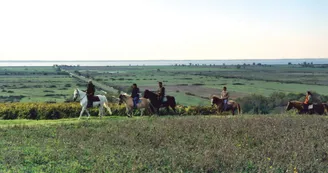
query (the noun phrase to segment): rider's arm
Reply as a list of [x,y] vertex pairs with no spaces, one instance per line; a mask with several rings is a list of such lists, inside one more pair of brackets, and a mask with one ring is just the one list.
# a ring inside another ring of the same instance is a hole
[[226,93],[226,99],[230,98],[229,97],[229,93],[227,91]]
[[228,99],[229,97],[229,96],[228,92],[224,92],[226,93],[221,93],[221,99]]

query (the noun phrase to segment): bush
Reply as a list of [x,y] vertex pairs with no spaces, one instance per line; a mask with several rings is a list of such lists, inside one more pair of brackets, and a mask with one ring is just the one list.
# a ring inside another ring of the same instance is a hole
[[268,98],[261,95],[256,94],[252,94],[252,95],[247,96],[240,99],[238,99],[238,103],[239,102],[244,113],[259,114],[267,114],[270,112],[270,108],[268,106],[268,102],[269,104]]
[[[76,102],[71,102],[71,100],[67,100],[67,103],[0,103],[0,118],[3,119],[50,119],[71,118],[78,117],[81,110],[81,106]],[[211,115],[216,114],[217,108],[209,106],[185,106],[177,105],[176,110],[178,115]],[[119,105],[116,103],[111,103],[110,106],[114,116],[126,116],[126,112],[125,105]],[[91,116],[98,116],[98,108],[89,109]],[[161,109],[161,114],[173,114],[171,110],[169,113],[167,113],[165,109]],[[107,111],[105,111],[105,116],[109,115]],[[149,115],[146,110],[145,115]]]
[[[52,119],[69,118],[78,117],[81,110],[81,106],[77,103],[0,103],[0,118],[3,119]],[[125,107],[116,104],[110,105],[110,106],[115,115],[125,115]],[[93,108],[89,110],[91,115],[98,116],[98,108]],[[106,111],[105,115],[109,115],[107,111]]]
[[197,96],[195,94],[188,92],[187,92],[184,94],[192,96]]

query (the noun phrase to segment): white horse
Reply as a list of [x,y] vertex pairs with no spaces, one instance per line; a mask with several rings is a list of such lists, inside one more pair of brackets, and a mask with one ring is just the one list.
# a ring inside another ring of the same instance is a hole
[[[90,115],[87,109],[87,105],[88,101],[86,93],[78,89],[75,89],[74,92],[74,98],[73,96],[74,102],[78,97],[80,100],[80,104],[82,108],[81,112],[80,113],[79,120],[85,111],[87,112],[88,116],[89,119],[90,117]],[[104,113],[104,107],[106,108],[110,115],[112,115],[112,112],[109,106],[108,107],[108,102],[106,97],[102,95],[96,95],[98,96],[100,101],[94,101],[92,107],[100,106],[99,107],[99,117],[102,117]]]

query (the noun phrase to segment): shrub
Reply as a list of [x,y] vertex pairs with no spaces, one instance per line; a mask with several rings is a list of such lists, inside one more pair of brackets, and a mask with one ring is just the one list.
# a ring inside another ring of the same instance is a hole
[[[76,102],[74,103],[0,103],[0,118],[3,119],[52,119],[69,118],[78,117],[81,110],[81,106]],[[125,107],[117,105],[118,104],[114,104],[110,106],[112,111],[116,113],[115,115],[125,115]],[[91,115],[97,116],[99,112],[98,113],[98,108],[93,108],[89,110]],[[107,111],[104,115],[109,115]]]
[[197,96],[195,94],[188,92],[187,92],[184,94],[192,96]]

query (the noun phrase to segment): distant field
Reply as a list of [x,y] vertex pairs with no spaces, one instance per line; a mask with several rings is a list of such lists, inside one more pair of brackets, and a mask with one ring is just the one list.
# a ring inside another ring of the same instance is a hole
[[[239,68],[235,66],[145,66],[115,67],[78,67],[67,68],[68,70],[77,72],[82,75],[92,77],[96,80],[124,91],[128,91],[132,83],[137,83],[142,91],[146,89],[157,90],[157,81],[163,81],[168,95],[176,96],[179,103],[185,105],[201,105],[208,104],[208,98],[214,94],[219,94],[223,86],[227,86],[233,100],[254,93],[268,96],[274,92],[293,93],[305,93],[305,91],[310,90],[327,96],[328,92],[326,85],[328,84],[328,69],[320,66],[308,67],[304,67],[300,65],[277,65],[273,66],[257,65],[246,65]],[[192,96],[186,94],[191,94]]]
[[52,67],[0,67],[0,101],[7,102],[13,101],[26,102],[63,102],[67,99],[72,98],[73,90],[77,87],[80,82],[75,79],[70,77],[67,73],[64,73]]
[[[241,65],[240,67],[234,66],[127,66],[79,67],[69,66],[61,68],[73,73],[84,76],[85,81],[81,81],[75,78],[71,78],[67,73],[58,68],[50,67],[0,67],[0,100],[5,101],[36,102],[63,102],[71,98],[73,89],[77,87],[85,90],[87,78],[92,78],[102,85],[108,88],[113,87],[118,90],[126,92],[130,92],[130,87],[133,83],[137,83],[141,90],[149,89],[154,91],[157,90],[157,81],[163,81],[168,95],[175,96],[178,103],[184,105],[208,105],[210,96],[214,94],[219,94],[223,86],[227,86],[231,95],[231,99],[241,98],[254,93],[266,96],[268,96],[275,92],[292,93],[304,93],[309,90],[328,96],[328,91],[326,86],[328,83],[328,68],[321,68],[321,66],[308,67],[304,67],[300,65],[277,65],[273,66],[257,65]],[[98,90],[96,94],[104,94]]]
[[66,119],[58,120],[0,120],[0,131],[1,135],[0,148],[0,172],[138,172],[275,172],[279,173],[288,172],[326,172],[328,168],[328,117],[312,116],[298,116],[282,115],[260,116],[244,115],[233,117],[201,116],[177,117],[151,117],[137,118],[113,117],[101,119],[93,118],[89,120]]

